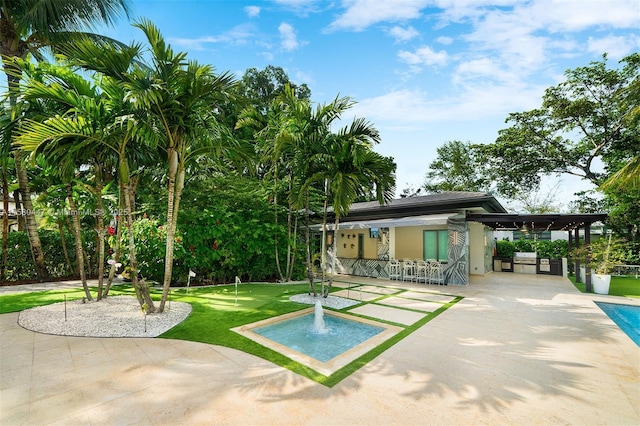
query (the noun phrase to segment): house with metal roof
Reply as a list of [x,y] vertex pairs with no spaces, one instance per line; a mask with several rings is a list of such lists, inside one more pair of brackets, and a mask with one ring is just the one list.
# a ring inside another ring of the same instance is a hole
[[[571,238],[573,231],[577,242],[579,229],[583,229],[588,235],[590,224],[606,219],[606,214],[564,215],[560,214],[526,215],[509,213],[492,194],[478,192],[445,192],[422,196],[396,199],[385,205],[374,202],[353,203],[347,216],[340,218],[338,229],[334,229],[333,218],[330,211],[327,227],[327,254],[331,256],[336,253],[336,273],[370,277],[389,278],[391,260],[435,260],[443,265],[443,283],[464,285],[468,284],[470,274],[485,274],[493,270],[493,231],[498,230],[527,228],[533,232],[537,230],[566,230]],[[321,230],[321,225],[315,225],[312,229]]]
[[[507,213],[506,209],[490,194],[477,192],[446,192],[422,196],[396,199],[385,205],[374,202],[353,203],[347,216],[341,218],[336,231],[331,218],[327,227],[328,253],[337,252],[336,273],[385,278],[389,278],[389,263],[394,259],[436,260],[443,265],[444,283],[466,285],[470,274],[484,274],[491,270],[493,249],[492,230],[482,224],[467,221],[467,215],[485,213]],[[316,224],[315,229],[320,230],[320,226]]]

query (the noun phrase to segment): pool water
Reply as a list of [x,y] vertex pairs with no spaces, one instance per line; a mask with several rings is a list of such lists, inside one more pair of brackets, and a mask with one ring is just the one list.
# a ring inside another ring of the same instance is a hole
[[253,329],[255,333],[279,343],[322,362],[326,362],[358,345],[383,331],[383,328],[331,315],[324,315],[325,326],[329,331],[325,333],[316,333],[314,326],[314,314],[311,313],[280,322]]
[[629,305],[598,302],[594,302],[638,345],[640,347],[640,306],[635,306]]

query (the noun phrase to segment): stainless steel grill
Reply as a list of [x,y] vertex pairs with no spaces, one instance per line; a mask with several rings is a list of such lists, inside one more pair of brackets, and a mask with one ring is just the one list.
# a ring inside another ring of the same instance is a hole
[[515,252],[513,259],[513,270],[515,273],[536,274],[536,252]]
[[539,268],[540,272],[550,272],[551,268],[550,267],[550,260],[548,259],[542,258],[541,260],[540,258]]

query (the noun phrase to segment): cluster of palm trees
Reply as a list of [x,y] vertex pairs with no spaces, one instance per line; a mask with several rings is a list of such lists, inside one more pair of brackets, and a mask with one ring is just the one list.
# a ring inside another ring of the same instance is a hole
[[[163,292],[159,307],[155,306],[145,282],[138,279],[133,231],[128,233],[130,275],[139,301],[148,313],[163,311],[172,277],[174,239],[186,174],[195,172],[202,158],[217,165],[217,170],[260,174],[273,184],[274,217],[277,222],[281,204],[285,205],[288,234],[285,262],[280,262],[281,242],[274,241],[279,279],[290,280],[298,251],[298,220],[302,217],[309,226],[311,198],[324,198],[325,212],[331,204],[337,223],[359,197],[387,202],[395,193],[394,161],[373,151],[372,146],[381,138],[373,125],[361,118],[335,132],[332,128],[353,102],[347,97],[337,97],[333,102],[315,107],[288,85],[267,107],[252,105],[230,118],[236,129],[229,127],[229,105],[234,103],[235,80],[228,72],[216,73],[213,67],[188,60],[186,53],[173,51],[154,24],[143,19],[134,25],[144,33],[147,43],[124,43],[69,30],[80,29],[96,21],[108,22],[128,10],[125,0],[28,0],[20,2],[3,2],[0,17],[0,45],[9,91],[2,110],[3,130],[1,135],[3,192],[6,209],[8,153],[12,152],[24,210],[32,212],[27,166],[45,160],[65,188],[69,210],[76,211],[73,193],[79,171],[91,170],[91,179],[82,183],[96,197],[95,222],[99,252],[98,299],[106,296],[115,269],[112,265],[107,285],[103,284],[105,257],[105,235],[109,218],[102,204],[105,186],[117,184],[119,197],[118,233],[124,225],[132,229],[135,199],[135,177],[139,169],[153,165],[166,168],[166,247]],[[26,226],[39,279],[46,279],[47,273],[34,215],[28,213]],[[92,299],[84,273],[80,214],[72,215],[78,267],[87,298]],[[55,47],[56,61],[32,63],[31,58],[43,59],[38,49],[46,44]],[[314,293],[310,234],[306,227],[306,266]],[[238,129],[249,130],[249,138],[238,137]],[[3,229],[6,244],[6,212]]]

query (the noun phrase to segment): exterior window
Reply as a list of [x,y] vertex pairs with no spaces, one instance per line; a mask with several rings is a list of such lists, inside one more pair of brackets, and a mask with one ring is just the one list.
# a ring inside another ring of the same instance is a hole
[[425,230],[423,239],[424,249],[424,259],[434,259],[445,263],[448,259],[448,230]]

